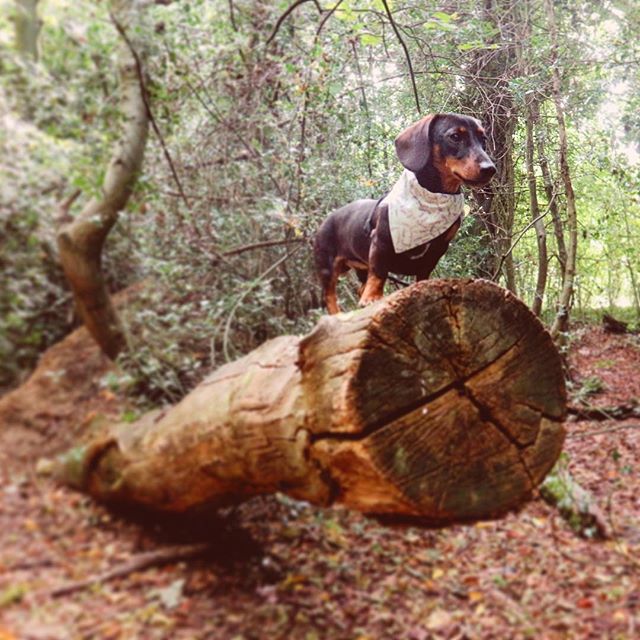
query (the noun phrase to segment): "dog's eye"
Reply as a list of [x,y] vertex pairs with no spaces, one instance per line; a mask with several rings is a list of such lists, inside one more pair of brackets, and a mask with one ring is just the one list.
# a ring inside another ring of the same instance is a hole
[[450,140],[456,143],[460,142],[462,140],[462,136],[460,133],[456,132],[450,134]]

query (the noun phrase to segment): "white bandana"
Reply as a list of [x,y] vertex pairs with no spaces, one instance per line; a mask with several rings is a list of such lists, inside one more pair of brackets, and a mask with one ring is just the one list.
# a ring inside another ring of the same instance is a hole
[[464,196],[460,194],[447,194],[433,193],[419,185],[414,173],[405,169],[391,191],[381,203],[388,205],[390,231],[395,252],[401,253],[430,242],[449,228],[464,214]]

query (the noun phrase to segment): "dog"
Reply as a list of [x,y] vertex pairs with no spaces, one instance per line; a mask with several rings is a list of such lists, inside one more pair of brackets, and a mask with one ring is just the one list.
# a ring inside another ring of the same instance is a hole
[[354,268],[361,283],[359,305],[365,306],[381,298],[389,272],[412,276],[421,281],[428,278],[460,227],[463,215],[464,197],[460,191],[462,184],[476,189],[487,184],[497,171],[486,151],[486,135],[481,123],[475,118],[453,113],[427,115],[400,133],[395,140],[396,153],[405,170],[389,194],[378,200],[368,199],[357,200],[330,213],[317,231],[314,241],[314,262],[322,287],[323,300],[328,312],[334,314],[340,311],[336,293],[337,277]]

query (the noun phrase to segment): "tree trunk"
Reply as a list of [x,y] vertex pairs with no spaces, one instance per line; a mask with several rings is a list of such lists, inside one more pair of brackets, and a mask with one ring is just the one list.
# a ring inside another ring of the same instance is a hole
[[[640,322],[640,287],[637,278],[635,269],[629,256],[628,251],[624,256],[624,261],[629,273],[632,290],[634,301],[636,319]],[[629,222],[629,218],[627,210],[623,208],[623,215],[627,239],[631,239],[633,235],[630,228]]]
[[526,160],[528,183],[530,199],[530,209],[536,235],[538,254],[537,277],[534,299],[532,305],[532,310],[537,317],[541,315],[547,279],[548,265],[545,222],[541,217],[537,194],[537,184],[534,166],[534,109],[529,103],[525,119],[526,129]]
[[561,78],[558,69],[558,43],[555,11],[552,0],[544,0],[545,10],[552,40],[551,57],[552,91],[555,106],[558,126],[560,174],[564,185],[567,214],[567,228],[569,239],[566,249],[566,264],[563,277],[563,284],[558,305],[558,310],[551,328],[551,335],[555,338],[567,331],[570,312],[574,290],[577,252],[577,215],[575,199],[568,160],[568,145],[564,113],[562,102]]
[[[538,161],[542,174],[544,188],[553,223],[554,231],[558,253],[558,258],[560,265],[561,278],[563,279],[566,268],[567,260],[567,252],[565,244],[563,225],[557,203],[556,190],[550,169],[546,152],[545,139],[544,133],[541,126],[537,130],[536,141]],[[538,105],[533,105],[536,110],[535,118],[539,121]]]
[[549,335],[527,307],[507,291],[488,281],[428,280],[406,288],[364,310],[323,318],[311,333],[303,337],[285,336],[273,339],[241,359],[218,369],[177,405],[158,417],[150,414],[133,424],[116,425],[103,437],[60,458],[59,478],[107,503],[143,506],[157,511],[184,511],[196,506],[219,506],[238,502],[254,495],[278,491],[324,506],[338,502],[372,515],[418,519],[421,523],[437,525],[497,516],[523,503],[551,469],[562,448],[566,399],[561,361]]
[[[543,302],[547,279],[548,266],[545,224],[540,213],[534,162],[534,125],[538,124],[538,98],[534,89],[530,89],[524,93],[524,109],[526,137],[526,145],[525,160],[529,193],[532,222],[536,233],[538,255],[536,287],[533,301],[531,307],[536,316],[541,316]],[[531,67],[531,58],[533,53],[531,49],[531,8],[528,0],[514,7],[518,24],[516,31],[516,56],[518,63],[518,72],[520,77],[527,78],[536,75]]]
[[[517,111],[511,86],[515,67],[514,42],[516,38],[516,26],[519,22],[512,0],[485,0],[478,9],[479,15],[484,22],[492,27],[492,35],[486,39],[486,48],[477,47],[468,69],[465,69],[465,94],[461,99],[472,114],[481,114],[489,142],[489,152],[496,165],[497,172],[493,179],[482,191],[484,202],[482,219],[491,238],[490,251],[483,261],[482,269],[494,275],[499,265],[504,272],[507,289],[516,294],[515,264],[510,249],[512,242],[515,207],[515,189],[513,147],[513,137],[517,122]],[[480,203],[480,193],[475,198]]]
[[[134,6],[134,2],[113,0],[110,4],[111,13],[120,25],[125,25],[130,34],[130,42],[121,42],[118,57],[120,81],[120,106],[124,121],[122,134],[107,168],[102,188],[102,196],[89,202],[75,220],[61,228],[57,237],[62,267],[73,292],[77,310],[87,328],[106,355],[113,359],[125,345],[124,334],[118,317],[109,295],[101,268],[101,257],[104,243],[111,229],[116,222],[119,211],[126,205],[142,163],[148,130],[148,114],[139,75],[138,65],[142,51],[142,40],[139,36],[142,10]],[[132,52],[130,43],[137,49],[138,61]]]
[[42,24],[37,12],[37,7],[39,0],[16,0],[15,5],[14,26],[15,24],[15,47],[17,51],[22,57],[33,61],[37,61],[39,57],[38,39]]

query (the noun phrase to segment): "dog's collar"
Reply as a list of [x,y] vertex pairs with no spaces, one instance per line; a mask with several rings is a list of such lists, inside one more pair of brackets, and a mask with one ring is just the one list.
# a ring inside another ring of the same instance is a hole
[[430,242],[443,233],[464,214],[464,196],[460,194],[444,194],[430,192],[419,184],[414,173],[404,169],[402,174],[382,203],[388,205],[390,230],[395,252],[401,253]]

